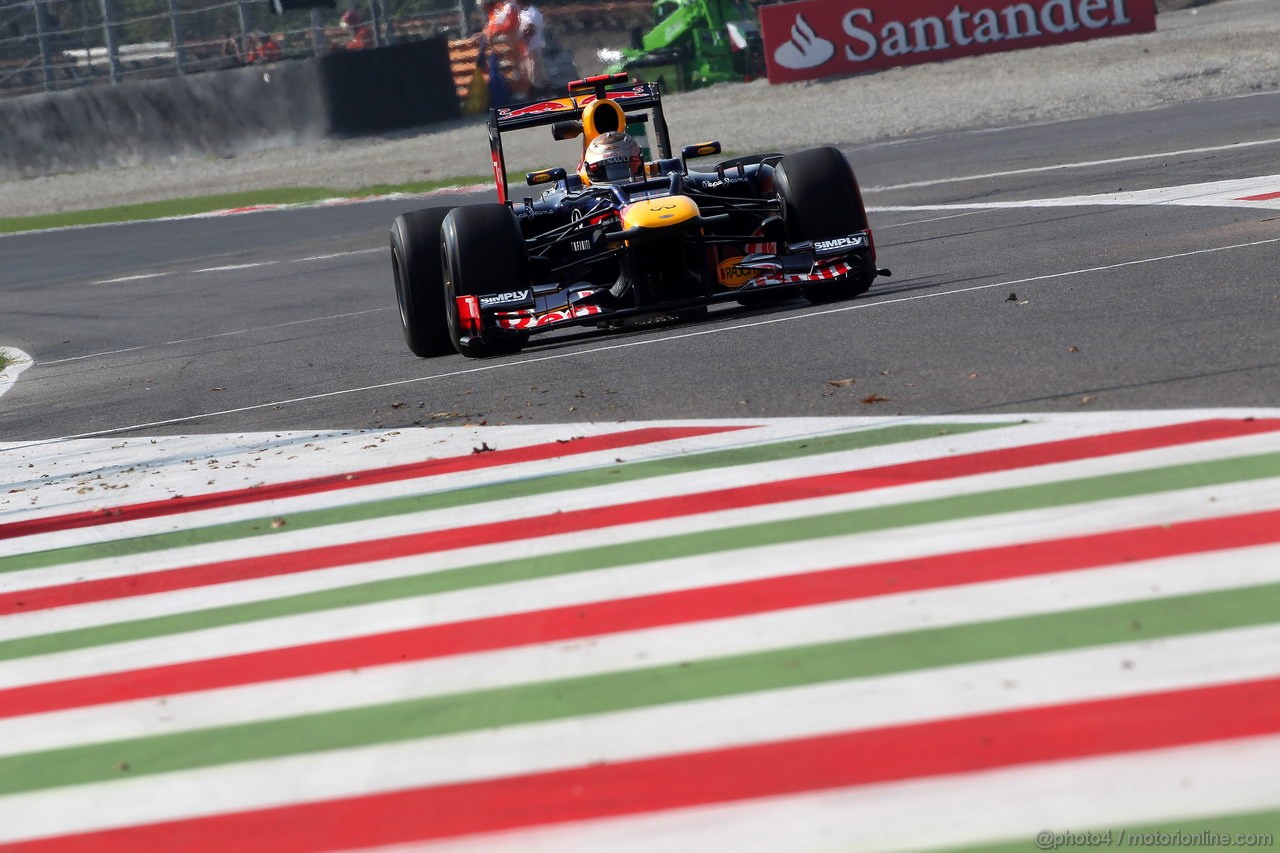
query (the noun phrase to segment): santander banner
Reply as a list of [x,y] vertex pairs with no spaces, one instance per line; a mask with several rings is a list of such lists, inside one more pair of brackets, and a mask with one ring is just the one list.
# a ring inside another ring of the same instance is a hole
[[949,59],[985,53],[1035,47],[1109,36],[1155,31],[1154,0],[900,0],[803,0],[759,7],[769,82],[780,83]]

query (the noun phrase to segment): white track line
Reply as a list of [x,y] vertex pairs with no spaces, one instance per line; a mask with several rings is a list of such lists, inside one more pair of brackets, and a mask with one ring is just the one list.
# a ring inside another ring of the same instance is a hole
[[938,292],[871,301],[803,313],[628,341],[570,351],[483,364],[432,375],[344,389],[215,411],[51,438],[11,446],[6,449],[19,449],[83,438],[105,436],[309,402],[391,388],[522,367],[533,364],[589,357],[605,353],[664,344],[707,336],[764,328],[772,325],[802,321],[838,314],[902,304],[924,299],[933,299],[961,295],[984,290],[1078,276],[1223,252],[1255,248],[1280,243],[1280,237],[1198,250],[1162,255],[1094,267],[1090,267]]
[[109,279],[92,281],[90,285],[103,285],[132,282],[142,280],[181,275],[190,275],[251,269],[281,264],[293,264],[337,259],[361,255],[386,252],[386,248],[378,247],[302,257],[277,261],[267,261],[228,265],[188,270],[175,269],[158,272],[123,276]]
[[270,325],[210,334],[191,338],[170,340],[155,344],[150,344],[45,361],[39,364],[44,367],[106,356],[176,345],[187,344],[286,328],[299,325],[354,317],[391,310],[390,308],[377,308],[291,321]]
[[1153,188],[1143,190],[1074,196],[998,201],[912,205],[892,205],[868,208],[870,212],[933,211],[971,211],[1094,206],[1170,206],[1225,207],[1259,210],[1280,210],[1280,197],[1275,196],[1280,189],[1280,174],[1252,178]]
[[1166,159],[1280,144],[1280,137],[1259,140],[1122,157],[1088,161],[1081,161],[1020,169],[999,171],[872,187],[863,187],[864,192],[879,192],[927,187],[948,184],[1043,173],[1107,166],[1158,159]]

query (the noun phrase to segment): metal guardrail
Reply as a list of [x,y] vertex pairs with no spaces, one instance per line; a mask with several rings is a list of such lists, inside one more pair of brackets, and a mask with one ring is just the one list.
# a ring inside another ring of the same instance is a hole
[[[355,45],[358,28],[366,28],[360,38],[372,45],[384,45],[403,40],[443,35],[456,39],[468,35],[477,23],[467,17],[473,7],[469,0],[352,0],[351,5],[330,10],[317,8],[274,14],[268,0],[0,0],[0,97],[62,90],[91,84],[180,75],[230,68],[265,59],[258,51],[260,34],[268,32],[279,49],[270,59],[314,56]],[[349,9],[355,11],[360,23],[344,27],[340,22]]]
[[[474,0],[340,0],[334,9],[309,9],[273,14],[273,0],[0,0],[0,97],[55,91],[90,85],[225,69],[245,64],[255,46],[258,32],[268,31],[280,47],[280,58],[302,58],[344,48],[351,41],[352,31],[339,25],[348,8],[357,11],[376,45],[443,35],[454,41],[473,35],[482,25]],[[623,33],[651,22],[653,0],[544,0],[541,5],[551,32],[567,36],[600,31]]]

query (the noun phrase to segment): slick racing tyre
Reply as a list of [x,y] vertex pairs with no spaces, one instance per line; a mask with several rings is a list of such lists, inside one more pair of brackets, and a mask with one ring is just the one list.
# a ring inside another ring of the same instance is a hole
[[450,342],[463,356],[478,357],[516,352],[527,342],[527,334],[501,329],[485,329],[482,336],[468,336],[461,324],[456,302],[458,296],[531,288],[528,259],[521,227],[513,212],[503,204],[479,204],[455,208],[444,221],[441,231],[445,304]]
[[[787,155],[775,172],[775,185],[781,202],[788,241],[795,242],[838,238],[868,229],[868,222],[856,176],[844,155],[835,147],[821,147]],[[802,293],[811,302],[817,303],[849,298],[865,293],[870,287],[876,275],[874,257],[870,249],[848,256],[855,269],[845,277],[804,287]]]
[[441,226],[451,207],[412,211],[399,216],[393,222],[390,239],[395,289],[405,341],[412,352],[419,357],[434,357],[452,353],[454,348],[448,327],[440,251]]

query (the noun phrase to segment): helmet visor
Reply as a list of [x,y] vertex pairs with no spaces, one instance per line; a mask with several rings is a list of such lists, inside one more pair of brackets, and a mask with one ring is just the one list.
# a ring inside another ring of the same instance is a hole
[[630,158],[612,158],[606,161],[588,164],[587,168],[590,179],[594,182],[600,182],[613,183],[629,181],[632,177],[632,164]]

